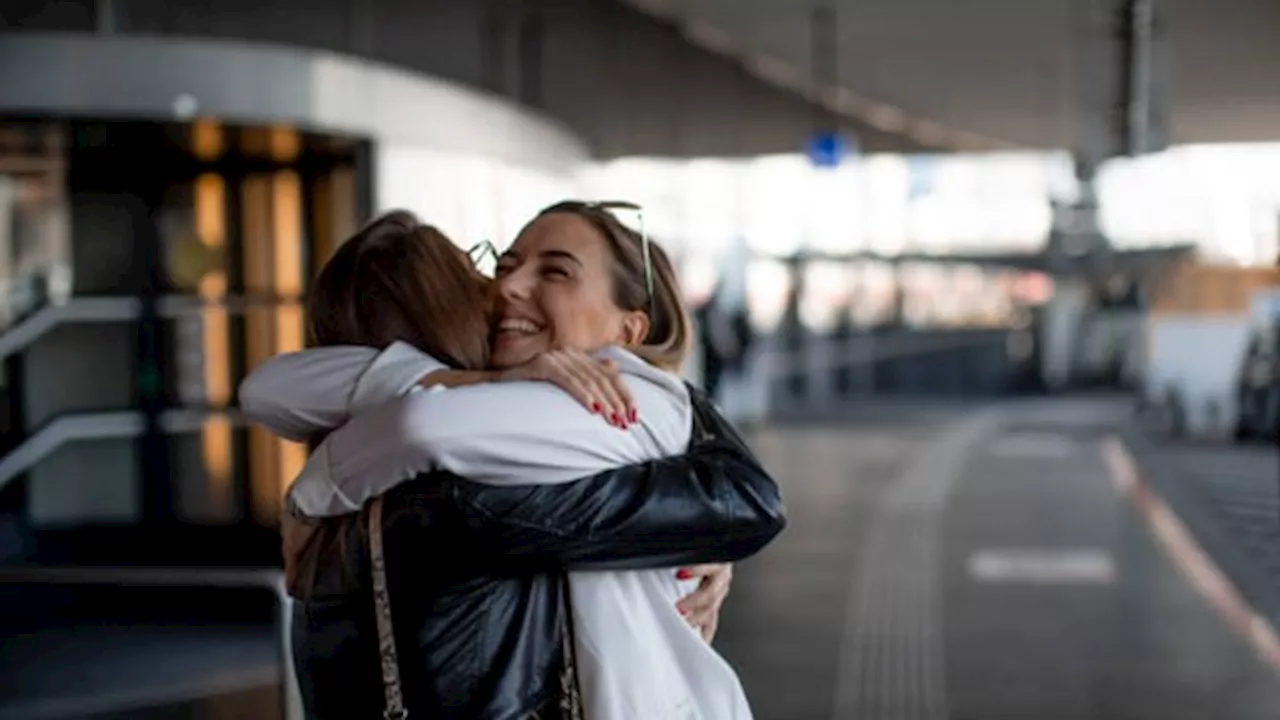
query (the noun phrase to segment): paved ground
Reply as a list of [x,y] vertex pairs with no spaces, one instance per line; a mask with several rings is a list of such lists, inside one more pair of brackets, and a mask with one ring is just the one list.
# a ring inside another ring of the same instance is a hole
[[1245,444],[1176,442],[1154,432],[1145,432],[1135,427],[1125,433],[1125,439],[1146,475],[1190,527],[1200,543],[1215,556],[1250,602],[1280,628],[1280,450],[1270,444]]
[[82,718],[96,720],[159,720],[163,718],[212,720],[216,718],[278,718],[281,714],[278,649],[270,623],[213,623],[175,622],[146,624],[96,621],[44,627],[36,633],[27,628],[6,628],[0,648],[0,720],[38,720],[60,718]]
[[[1275,720],[1280,703],[1280,678],[1227,625],[1152,537],[1150,526],[1116,485],[1100,451],[1100,440],[1126,418],[1127,405],[1102,401],[1027,401],[988,407],[958,404],[862,406],[855,415],[765,429],[754,434],[761,456],[783,483],[791,515],[790,529],[764,553],[739,566],[717,645],[738,669],[760,720],[979,720],[1030,719]],[[1247,452],[1196,450],[1185,456],[1155,445],[1133,450],[1153,486],[1200,487],[1180,477],[1198,462],[1225,500],[1189,494],[1169,501],[1177,507],[1228,508],[1241,526],[1253,527],[1259,482],[1240,479],[1266,467]],[[278,718],[279,690],[224,687],[216,699],[94,718]]]
[[866,413],[845,426],[767,430],[757,437],[762,455],[786,486],[792,526],[776,544],[740,568],[718,645],[739,670],[761,720],[797,720],[837,718],[959,720],[1106,718],[1178,720],[1275,718],[1280,702],[1280,680],[1222,620],[1153,541],[1148,526],[1113,484],[1099,451],[1099,440],[1125,417],[1125,405],[1103,401],[1038,401],[991,408],[929,408],[917,423],[900,407]]

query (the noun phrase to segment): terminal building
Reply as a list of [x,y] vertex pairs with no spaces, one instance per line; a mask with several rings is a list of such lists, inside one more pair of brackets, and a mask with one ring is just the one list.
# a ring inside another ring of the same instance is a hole
[[[278,526],[284,492],[306,460],[306,449],[246,423],[236,408],[239,382],[268,357],[304,347],[308,286],[338,245],[378,212],[407,208],[466,248],[486,239],[501,249],[539,209],[564,198],[625,199],[643,205],[646,228],[672,254],[702,336],[687,375],[704,380],[715,312],[752,340],[749,360],[721,380],[721,409],[741,426],[788,496],[788,533],[739,567],[715,646],[738,672],[760,720],[1049,717],[1272,718],[1280,700],[1280,557],[1273,453],[1260,442],[1280,420],[1280,383],[1275,259],[1280,252],[1280,95],[1260,80],[1280,72],[1273,41],[1280,11],[1265,0],[1105,0],[1045,3],[855,0],[4,0],[0,19],[0,718],[46,718],[299,717]],[[1245,415],[1250,447],[1219,443]]]

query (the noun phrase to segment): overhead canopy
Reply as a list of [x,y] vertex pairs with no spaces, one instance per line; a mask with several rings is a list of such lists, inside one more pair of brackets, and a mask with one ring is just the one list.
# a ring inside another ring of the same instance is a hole
[[[828,90],[847,115],[959,147],[1007,143],[1025,147],[1070,148],[1107,142],[1121,66],[1115,40],[1118,0],[821,0],[835,9],[838,45],[837,89]],[[1275,52],[1275,34],[1280,25],[1280,4],[1270,0],[1153,0],[1156,14],[1154,73],[1160,130],[1170,143],[1268,141],[1280,139],[1280,53]],[[812,42],[811,13],[817,0],[627,0],[649,12],[676,18],[726,53],[747,58],[778,79],[811,77]]]

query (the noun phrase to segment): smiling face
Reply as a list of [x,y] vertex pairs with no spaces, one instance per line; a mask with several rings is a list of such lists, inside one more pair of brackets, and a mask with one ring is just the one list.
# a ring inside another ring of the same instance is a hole
[[568,348],[589,351],[608,345],[636,346],[643,341],[648,331],[648,317],[644,311],[623,309],[615,302],[614,281],[615,260],[601,229],[583,217],[566,211],[542,214],[524,228],[510,249],[499,259],[491,289],[493,293],[494,326],[491,362],[497,368],[519,365],[548,350]]

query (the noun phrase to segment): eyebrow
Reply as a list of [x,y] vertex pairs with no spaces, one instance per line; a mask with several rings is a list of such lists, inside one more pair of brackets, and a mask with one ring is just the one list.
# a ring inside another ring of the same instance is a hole
[[[581,260],[569,251],[552,249],[553,250],[545,250],[539,253],[539,257],[546,259],[558,259],[570,261],[581,267],[583,264]],[[521,261],[520,257],[514,250],[509,250],[500,255],[498,261],[508,260]]]
[[581,267],[584,264],[574,255],[566,250],[547,250],[540,253],[541,257],[545,258],[562,259],[570,261]]

